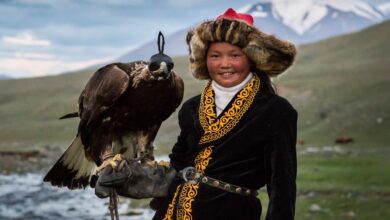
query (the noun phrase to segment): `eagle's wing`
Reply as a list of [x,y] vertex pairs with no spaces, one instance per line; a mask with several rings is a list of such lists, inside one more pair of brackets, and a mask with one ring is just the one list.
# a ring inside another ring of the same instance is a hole
[[181,77],[178,76],[176,72],[173,72],[172,76],[173,80],[172,79],[173,88],[177,89],[176,90],[175,97],[176,97],[173,107],[174,105],[174,110],[179,106],[182,101],[184,92],[184,83]]
[[[129,77],[126,72],[117,67],[114,63],[104,67],[95,72],[89,81],[79,97],[79,114],[81,118],[79,129],[84,127],[98,119],[102,112],[110,108],[115,102],[126,90],[129,84]],[[85,187],[90,183],[91,177],[94,173],[96,169],[95,158],[90,157],[90,152],[86,151],[85,143],[82,136],[88,135],[79,131],[79,133],[65,152],[47,174],[44,178],[44,181],[53,183],[52,185],[69,187],[71,189]]]
[[79,109],[81,118],[86,120],[87,125],[97,119],[102,113],[112,106],[115,102],[127,89],[129,85],[129,75],[125,71],[121,69],[115,64],[111,64],[100,69],[91,77],[81,95],[79,99]]
[[[101,164],[100,156],[105,149],[103,148],[111,144],[112,140],[109,132],[105,130],[104,135],[98,133],[96,129],[103,119],[101,114],[110,109],[121,96],[128,88],[130,79],[129,75],[116,64],[111,64],[102,68],[95,72],[88,82],[79,99],[79,111],[81,119],[79,125],[79,134],[83,143],[86,148],[86,154],[99,165]],[[99,143],[97,143],[94,136],[98,136],[99,140]],[[131,68],[127,71],[131,72]]]
[[58,160],[55,164],[46,175],[44,178],[44,182],[51,182],[52,185],[62,187],[67,187],[70,189],[85,188],[91,182],[91,178],[97,168],[94,162],[89,160],[85,157],[85,152],[84,147],[79,136],[76,136],[70,145],[62,156]]

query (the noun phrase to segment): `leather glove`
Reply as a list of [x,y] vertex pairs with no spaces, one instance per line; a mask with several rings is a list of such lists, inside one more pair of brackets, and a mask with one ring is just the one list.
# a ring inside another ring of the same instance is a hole
[[[128,180],[128,176],[131,172],[130,173],[129,167],[126,161],[122,160],[117,164],[117,168],[115,169],[114,170],[112,166],[108,166],[103,169],[100,173],[95,184],[95,194],[100,198],[104,198],[109,197],[112,190],[112,186],[121,184],[127,181]],[[104,182],[108,182],[110,184],[106,185],[102,185],[102,181]]]
[[141,162],[137,161],[131,161],[124,164],[120,170],[116,171],[109,167],[103,170],[102,171],[95,188],[95,193],[99,196],[109,196],[109,187],[115,187],[119,195],[136,199],[148,198],[165,197],[168,193],[168,189],[176,175],[176,171],[174,168],[159,164],[154,161]]

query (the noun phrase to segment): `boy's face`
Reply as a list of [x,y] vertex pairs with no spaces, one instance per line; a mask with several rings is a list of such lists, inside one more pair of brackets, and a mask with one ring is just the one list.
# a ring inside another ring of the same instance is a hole
[[246,55],[242,52],[241,48],[231,44],[223,42],[218,42],[214,43],[211,43],[208,49],[207,56],[207,66],[210,76],[215,82],[224,87],[232,87],[239,84],[246,78],[249,73],[250,69],[250,65],[249,60]]

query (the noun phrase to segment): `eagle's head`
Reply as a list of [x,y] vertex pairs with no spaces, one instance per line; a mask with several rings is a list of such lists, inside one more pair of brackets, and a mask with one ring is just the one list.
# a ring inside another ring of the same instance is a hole
[[149,66],[148,64],[148,69],[153,79],[162,80],[169,78],[172,68],[173,70],[174,64],[172,58],[167,55],[162,53],[160,53],[153,55],[150,59]]
[[165,42],[163,34],[162,35],[161,30],[158,35],[158,42],[157,40],[158,49],[159,53],[156,54],[151,57],[149,62],[148,69],[153,79],[162,80],[168,79],[171,74],[171,70],[173,69],[174,65],[172,58],[167,55],[162,52],[164,52],[164,48]]

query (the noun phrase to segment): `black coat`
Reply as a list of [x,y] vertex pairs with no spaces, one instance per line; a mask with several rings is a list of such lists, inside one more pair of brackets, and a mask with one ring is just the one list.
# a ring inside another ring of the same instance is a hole
[[[221,137],[206,143],[199,143],[205,132],[199,112],[202,96],[196,96],[184,103],[179,113],[179,121],[181,132],[170,156],[171,164],[177,171],[189,166],[198,167],[204,175],[232,184],[251,189],[259,189],[267,185],[269,203],[266,220],[289,220],[294,219],[296,190],[296,138],[297,112],[285,99],[270,93],[260,86],[249,107],[233,127],[226,134],[226,130]],[[179,180],[171,186],[171,193],[159,207],[153,219],[184,219],[188,216],[195,220],[217,219],[248,220],[260,219],[262,208],[259,199],[255,197],[244,196],[229,192],[200,183],[193,187],[188,187]],[[232,108],[236,96],[221,114]]]

